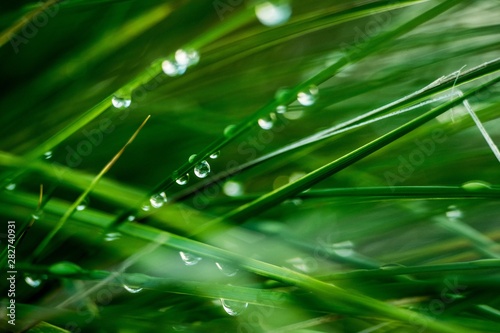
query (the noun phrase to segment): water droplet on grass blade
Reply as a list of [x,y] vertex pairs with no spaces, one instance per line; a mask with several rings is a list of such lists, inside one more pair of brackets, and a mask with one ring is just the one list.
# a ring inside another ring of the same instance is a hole
[[476,192],[480,191],[487,190],[491,189],[491,184],[488,183],[483,181],[477,180],[473,181],[470,181],[463,184],[462,183],[462,188],[467,191],[470,192]]
[[144,288],[136,287],[129,286],[125,284],[123,284],[123,288],[130,293],[134,293],[133,294],[141,292],[143,289]]
[[463,215],[462,211],[457,208],[456,206],[452,205],[450,206],[449,206],[447,211],[446,213],[446,217],[450,220],[455,220],[459,219],[463,217]]
[[5,189],[9,191],[11,191],[15,189],[16,188],[16,184],[15,183],[11,183],[7,185],[6,185]]
[[109,232],[104,235],[104,240],[108,242],[114,241],[120,239],[122,235],[118,232]]
[[120,97],[115,95],[115,96],[112,97],[112,105],[117,109],[122,110],[128,108],[131,104],[131,99],[126,97]]
[[224,136],[227,138],[231,137],[235,134],[237,127],[238,126],[233,124],[231,125],[226,126],[223,132]]
[[305,106],[309,106],[314,104],[317,100],[319,96],[319,90],[317,86],[313,85],[310,85],[306,90],[302,91],[297,94],[297,100],[301,105]]
[[32,218],[35,220],[40,220],[43,216],[43,210],[39,210],[35,211],[32,215]]
[[225,312],[231,316],[237,316],[244,312],[247,308],[248,307],[248,303],[244,302],[233,301],[227,300],[221,298],[220,300]]
[[207,177],[211,170],[210,167],[209,163],[206,161],[202,161],[194,167],[194,174],[199,178],[203,178]]
[[175,59],[178,64],[178,65],[183,66],[187,66],[187,67],[195,65],[198,63],[200,58],[199,54],[196,50],[192,49],[184,50],[185,49],[180,49],[176,51],[175,55]]
[[268,26],[274,26],[282,24],[286,22],[290,17],[292,13],[292,9],[288,1],[281,1],[278,0],[274,1],[270,1],[259,4],[255,6],[255,11],[257,18],[263,25]]
[[226,263],[216,262],[215,264],[220,271],[225,275],[229,277],[232,277],[236,275],[239,270],[239,269],[231,265]]
[[269,130],[273,128],[274,124],[277,119],[276,114],[272,113],[267,116],[258,119],[258,124],[261,128],[265,130]]
[[212,153],[209,157],[212,159],[217,159],[220,155],[220,151],[215,151],[217,152]]
[[77,206],[76,209],[77,211],[81,211],[85,210],[88,206],[90,202],[91,201],[87,198],[83,199]]
[[45,152],[43,156],[44,156],[44,159],[48,159],[52,158],[53,153],[51,152],[53,151],[49,151]]
[[27,284],[31,287],[36,288],[40,286],[42,281],[42,279],[35,276],[27,275],[26,275],[24,279],[26,283]]
[[195,160],[197,156],[197,154],[192,154],[188,159],[189,163],[193,163]]
[[141,207],[142,210],[147,212],[148,211],[151,209],[151,205],[150,207],[149,203],[144,203]]
[[150,197],[150,202],[152,207],[155,208],[159,208],[163,206],[167,201],[167,198],[165,192],[160,192],[162,193],[155,194]]
[[185,265],[189,266],[193,266],[197,264],[198,262],[202,260],[202,258],[190,253],[181,251],[180,250],[179,254]]
[[165,74],[172,77],[178,76],[184,74],[188,66],[179,64],[175,61],[171,60],[166,60],[162,62],[162,69]]
[[279,105],[278,107],[277,105],[276,112],[279,114],[283,114],[287,112],[287,106],[285,105]]
[[352,255],[354,251],[353,249],[355,244],[351,241],[345,241],[333,244],[332,245],[332,252],[341,257],[347,257]]
[[175,180],[178,185],[186,185],[189,181],[189,173],[187,173],[183,176],[179,177]]

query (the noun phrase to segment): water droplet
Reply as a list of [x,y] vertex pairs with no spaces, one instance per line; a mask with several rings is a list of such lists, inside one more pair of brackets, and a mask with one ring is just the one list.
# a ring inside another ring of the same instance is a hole
[[16,188],[16,184],[15,183],[11,183],[7,185],[6,185],[5,189],[11,191],[15,189]]
[[190,253],[181,251],[180,250],[179,254],[185,265],[189,266],[193,266],[197,264],[198,262],[202,260],[202,258]]
[[215,151],[217,152],[212,153],[209,157],[212,159],[217,159],[220,155],[220,151]]
[[345,241],[341,242],[332,244],[332,252],[341,257],[347,257],[352,255],[353,253],[354,243],[351,241]]
[[193,163],[195,160],[197,156],[197,154],[192,154],[188,159],[189,163]]
[[144,203],[141,207],[142,210],[148,212],[146,211],[150,211],[151,207],[149,204],[150,203]]
[[459,219],[463,217],[463,215],[462,211],[457,208],[456,206],[452,205],[450,206],[449,206],[447,211],[446,213],[446,217],[450,220],[455,220]]
[[115,96],[112,97],[112,105],[117,109],[122,110],[128,108],[131,104],[131,98],[121,97],[115,95]]
[[150,202],[152,207],[155,208],[159,208],[163,206],[167,201],[167,198],[165,192],[160,192],[162,193],[155,194],[150,197]]
[[207,177],[211,170],[210,171],[210,166],[208,162],[206,161],[202,161],[194,167],[194,174],[199,178],[203,178]]
[[131,222],[135,220],[136,217],[133,215],[129,215],[127,218],[127,220]]
[[317,263],[314,258],[310,257],[304,259],[300,257],[296,257],[288,260],[285,262],[289,263],[295,268],[303,272],[308,273],[314,271],[317,267]]
[[221,298],[220,300],[223,307],[227,314],[231,315],[232,316],[237,316],[247,309],[248,305],[248,303],[244,302],[232,301],[226,300]]
[[87,198],[83,199],[78,205],[76,208],[77,211],[81,211],[85,210],[88,206],[90,202],[90,201],[87,196]]
[[180,177],[175,180],[178,185],[186,185],[189,181],[189,173],[186,173],[184,176]]
[[297,98],[298,102],[302,105],[305,106],[309,106],[314,104],[317,101],[319,94],[318,86],[312,85],[305,90],[298,93]]
[[467,191],[470,192],[475,192],[487,190],[491,189],[491,184],[488,183],[483,181],[477,180],[473,181],[470,181],[463,184],[462,183],[462,188]]
[[407,267],[401,264],[395,263],[389,263],[387,264],[382,265],[381,264],[380,269],[387,270],[389,270],[398,268],[402,268]]
[[239,270],[239,269],[231,265],[226,263],[216,262],[215,264],[220,271],[224,274],[229,277],[232,277],[236,275]]
[[223,191],[227,196],[234,197],[240,196],[245,192],[241,183],[234,181],[230,180],[226,182],[225,183],[223,187]]
[[275,98],[278,102],[282,102],[289,98],[291,95],[291,90],[287,87],[282,87],[275,92]]
[[35,220],[40,220],[43,216],[43,210],[39,210],[35,211],[32,215],[32,218]]
[[109,232],[104,235],[104,240],[109,242],[114,241],[121,238],[121,233],[117,232]]
[[191,66],[196,65],[199,61],[200,57],[198,52],[196,50],[192,49],[184,50],[185,49],[180,49],[176,51],[175,55],[175,59],[179,65],[184,66]]
[[265,130],[269,130],[272,129],[277,118],[275,113],[272,113],[267,116],[258,119],[258,124],[261,128]]
[[282,115],[287,119],[292,120],[296,120],[302,118],[304,114],[304,110],[295,110],[291,111],[288,111]]
[[179,64],[175,61],[171,60],[166,60],[162,62],[162,69],[165,74],[172,77],[178,76],[184,74],[188,66]]
[[143,289],[144,288],[136,287],[129,286],[125,284],[123,284],[124,289],[130,293],[134,293],[133,294],[141,292]]
[[26,275],[24,281],[30,286],[34,288],[40,287],[42,280],[41,278],[29,275]]
[[276,112],[279,114],[283,114],[287,112],[287,106],[285,105],[279,105],[278,107],[277,105]]
[[274,26],[282,24],[286,22],[290,17],[292,13],[292,9],[288,1],[274,1],[270,2],[266,2],[256,5],[255,11],[257,18],[263,25],[268,26]]
[[44,159],[48,159],[52,158],[53,153],[51,152],[53,151],[49,151],[45,152],[43,156],[44,156]]
[[235,134],[238,127],[238,126],[233,124],[231,125],[226,126],[223,132],[224,136],[227,138],[231,137]]

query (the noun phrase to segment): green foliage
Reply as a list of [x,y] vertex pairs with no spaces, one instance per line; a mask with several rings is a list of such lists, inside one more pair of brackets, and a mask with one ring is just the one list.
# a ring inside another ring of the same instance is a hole
[[500,260],[498,217],[500,142],[499,99],[498,7],[495,0],[472,2],[451,0],[351,1],[261,1],[189,0],[175,1],[69,0],[5,4],[0,25],[0,51],[3,83],[0,120],[4,127],[0,149],[0,199],[2,270],[16,275],[14,296],[10,280],[2,281],[2,315],[14,298],[16,325],[1,321],[1,330],[20,332],[373,332],[496,332],[500,306],[498,297]]

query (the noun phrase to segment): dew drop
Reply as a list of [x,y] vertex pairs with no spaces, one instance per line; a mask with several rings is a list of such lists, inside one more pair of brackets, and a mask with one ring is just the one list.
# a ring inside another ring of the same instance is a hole
[[197,156],[197,154],[192,154],[188,159],[189,163],[193,163],[195,160]]
[[153,208],[159,208],[163,206],[167,201],[167,198],[165,192],[160,192],[162,193],[155,194],[150,197],[150,203]]
[[239,315],[247,309],[248,305],[249,304],[245,302],[231,301],[220,298],[221,304],[223,308],[224,308],[225,312],[231,316],[237,316]]
[[203,178],[207,177],[211,170],[210,171],[210,166],[208,162],[206,161],[202,161],[194,167],[194,174],[199,178]]
[[279,114],[283,114],[287,112],[287,106],[285,105],[279,105],[278,107],[277,105],[276,112]]
[[199,62],[200,57],[198,52],[196,50],[192,49],[184,50],[185,49],[180,49],[175,52],[175,59],[178,65],[183,66],[187,66],[187,67],[195,65]]
[[127,218],[128,221],[133,222],[134,221],[136,217],[133,215],[129,215]]
[[52,158],[53,153],[51,152],[53,151],[49,151],[45,152],[43,156],[44,156],[44,159],[48,159],[47,160],[51,158]]
[[220,151],[215,151],[217,152],[212,153],[209,157],[212,159],[217,159],[220,155]]
[[178,185],[186,185],[189,181],[189,173],[187,173],[183,176],[179,177],[175,180]]
[[141,292],[143,289],[144,288],[136,287],[129,286],[125,284],[123,284],[123,288],[130,293],[134,293],[133,294]]
[[88,198],[86,198],[80,202],[76,208],[77,211],[81,211],[85,210],[88,206],[90,201]]
[[319,93],[318,87],[314,85],[311,85],[305,90],[298,93],[297,98],[298,102],[302,105],[304,106],[308,106],[312,105],[317,101]]
[[180,250],[179,254],[185,265],[189,266],[193,266],[197,264],[198,262],[202,260],[202,258],[190,253],[181,251]]
[[265,130],[269,130],[272,129],[276,120],[277,119],[276,114],[272,113],[268,115],[270,116],[263,117],[259,119],[258,120],[258,124],[261,128]]
[[216,262],[215,264],[220,271],[225,275],[229,277],[232,277],[236,275],[239,270],[239,269],[231,265],[226,263]]
[[230,180],[226,182],[225,182],[223,186],[223,190],[224,194],[228,196],[233,197],[241,196],[244,192],[243,186],[241,183],[234,181]]
[[43,210],[39,210],[35,211],[32,215],[32,219],[36,220],[40,220],[43,216]]
[[9,191],[11,191],[15,189],[16,188],[16,184],[15,183],[11,183],[7,185],[6,185],[5,189]]
[[141,210],[146,212],[149,211],[150,211],[151,207],[149,204],[150,203],[145,203],[141,206]]
[[294,268],[303,272],[308,273],[313,271],[317,268],[317,264],[315,260],[311,257],[304,259],[300,257],[296,257],[288,260],[286,262],[291,264]]
[[292,13],[292,9],[288,1],[274,1],[270,2],[266,2],[256,5],[255,11],[257,18],[263,25],[268,26],[274,26],[282,24],[286,22],[290,17]]
[[473,181],[470,181],[463,184],[462,183],[462,188],[467,191],[470,192],[476,192],[480,191],[487,190],[491,189],[491,184],[488,183],[483,181],[477,180]]
[[387,263],[389,264],[385,264],[379,267],[381,268],[379,269],[388,270],[400,268],[402,268],[407,267],[401,264],[395,263]]
[[231,137],[235,134],[238,127],[238,126],[233,124],[231,125],[226,126],[223,132],[224,136],[227,138]]
[[115,96],[112,97],[112,105],[117,109],[122,110],[128,108],[131,104],[131,98],[121,97],[115,95]]
[[184,74],[188,66],[179,64],[175,61],[171,60],[166,60],[162,62],[162,69],[165,74],[172,77],[178,76]]
[[288,111],[282,115],[287,119],[292,120],[296,120],[302,118],[304,114],[304,110],[295,110],[291,111]]
[[450,220],[455,220],[459,219],[463,217],[463,215],[462,211],[457,208],[456,206],[452,205],[450,206],[449,206],[447,211],[446,213],[446,217]]
[[40,286],[42,281],[42,279],[34,276],[28,275],[26,275],[24,279],[27,284],[31,287],[36,288]]
[[104,240],[108,242],[114,241],[120,239],[122,235],[121,233],[117,232],[109,232],[104,235]]
[[354,251],[354,249],[353,251],[354,245],[352,241],[345,241],[341,242],[332,244],[332,252],[341,257],[347,257],[352,255]]

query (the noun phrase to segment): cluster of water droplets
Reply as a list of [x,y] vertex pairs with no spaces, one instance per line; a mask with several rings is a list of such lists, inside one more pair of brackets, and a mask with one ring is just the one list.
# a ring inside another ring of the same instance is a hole
[[289,1],[281,0],[276,0],[274,1],[269,1],[261,3],[255,6],[255,10],[256,16],[260,23],[266,26],[276,26],[284,23],[288,21],[292,13],[292,9]]
[[183,75],[189,67],[196,65],[199,61],[200,57],[198,52],[193,49],[180,49],[175,52],[174,57],[170,59],[164,60],[161,65],[163,72],[167,75],[173,77]]

